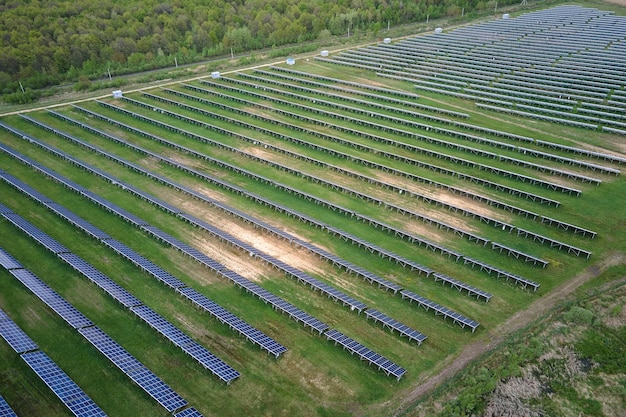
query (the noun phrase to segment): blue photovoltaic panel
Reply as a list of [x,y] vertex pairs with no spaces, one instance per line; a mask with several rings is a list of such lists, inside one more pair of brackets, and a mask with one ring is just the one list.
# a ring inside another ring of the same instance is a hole
[[7,252],[4,249],[0,248],[0,266],[8,270],[15,269],[23,268],[23,267],[19,261],[18,261],[14,258]]
[[411,301],[415,301],[427,310],[432,309],[436,315],[442,315],[449,318],[462,327],[468,326],[472,329],[472,333],[479,325],[479,323],[449,309],[434,302],[426,298],[407,290],[403,290],[401,293],[403,299],[407,298]]
[[91,321],[79,311],[49,287],[30,271],[25,269],[18,269],[9,271],[32,292],[69,324],[75,328],[87,327],[93,325]]
[[406,370],[388,359],[364,346],[347,336],[336,330],[333,329],[326,332],[325,334],[327,338],[341,345],[352,354],[357,354],[361,359],[366,360],[370,363],[376,365],[388,375],[393,375],[399,380],[406,372]]
[[[0,417],[17,417],[17,415],[11,408],[4,398],[0,396]],[[201,415],[199,414],[186,414],[183,416],[189,417],[197,415]]]
[[70,253],[65,253],[57,255],[75,269],[104,290],[108,294],[126,307],[130,307],[142,304],[141,302],[129,292],[120,286],[77,255]]
[[[0,204],[0,214],[6,214],[14,212],[8,207],[2,204]],[[0,177],[3,175],[1,174],[5,172],[1,170],[0,170]]]
[[38,345],[18,326],[12,320],[4,311],[0,309],[0,334],[13,349],[18,353],[22,353],[38,349]]
[[170,412],[181,408],[187,405],[187,401],[180,396],[170,387],[135,358],[107,334],[95,326],[81,329],[78,331],[115,365],[127,375],[147,393]]
[[174,288],[185,287],[184,283],[150,261],[137,253],[133,250],[115,239],[108,239],[101,242],[110,247],[118,253],[145,271],[170,287]]
[[398,331],[401,335],[406,336],[410,339],[415,341],[420,345],[426,338],[426,336],[394,319],[377,310],[371,308],[365,311],[366,316],[382,323],[391,329]]
[[71,252],[67,248],[32,224],[17,214],[12,213],[10,214],[5,214],[4,217],[31,237],[47,249],[56,254],[60,253]]
[[141,387],[153,398],[167,410],[167,411],[172,412],[187,405],[187,401],[179,395],[170,387],[147,368],[143,367],[131,371],[127,373],[130,378]]
[[145,305],[143,305],[130,308],[134,313],[178,347],[183,347],[194,342],[192,339],[160,315]]
[[20,356],[67,407],[77,416],[107,416],[104,412],[83,392],[81,388],[42,351],[34,351],[36,352],[25,353]]
[[253,342],[257,344],[262,348],[273,354],[277,357],[286,351],[287,349],[263,333],[242,320],[202,294],[191,288],[185,287],[176,290],[195,304],[211,314],[220,321],[227,324],[233,329],[237,331]]
[[183,347],[183,351],[191,356],[195,359],[207,369],[209,370],[225,382],[229,383],[240,376],[239,372],[234,369],[220,359],[215,356],[202,346],[194,342],[194,343]]
[[116,366],[125,373],[128,373],[133,370],[144,367],[144,365],[135,358],[120,345],[107,334],[99,328],[95,326],[79,329],[79,331],[84,337]]
[[203,417],[203,416],[199,411],[192,407],[186,409],[174,414],[174,417]]
[[197,361],[204,367],[212,372],[227,383],[238,377],[239,373],[227,364],[210,352],[203,346],[194,341],[194,340],[164,318],[143,304],[142,306],[133,307],[131,310],[174,344]]
[[35,200],[41,203],[51,202],[51,199],[38,191],[32,187],[10,174],[6,174],[1,177],[4,179],[22,192],[30,197]]
[[106,233],[100,229],[61,205],[57,203],[47,203],[44,205],[66,220],[82,230],[86,233],[99,240],[104,239],[110,239],[111,237]]

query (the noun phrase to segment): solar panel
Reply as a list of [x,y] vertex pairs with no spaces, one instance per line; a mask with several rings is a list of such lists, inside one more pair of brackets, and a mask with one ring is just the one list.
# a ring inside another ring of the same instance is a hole
[[349,337],[334,329],[326,331],[325,335],[328,339],[340,344],[343,348],[347,350],[352,354],[357,354],[360,358],[368,361],[369,363],[377,365],[377,367],[388,375],[392,375],[399,380],[406,372],[406,370],[388,359],[355,341]]
[[260,331],[251,326],[247,323],[192,288],[187,287],[185,288],[178,288],[177,291],[195,304],[214,316],[220,321],[227,324],[233,329],[237,331],[254,343],[258,344],[262,348],[273,354],[277,357],[286,351],[287,349]]
[[47,249],[56,254],[70,252],[70,250],[29,222],[19,215],[14,213],[6,214],[3,216],[29,236]]
[[69,324],[76,329],[79,328],[94,325],[91,321],[79,311],[48,286],[29,270],[24,269],[10,270],[10,272],[42,301]]
[[410,301],[414,301],[416,302],[427,310],[433,310],[436,315],[441,315],[445,317],[450,318],[457,324],[463,327],[467,326],[471,328],[473,332],[479,325],[479,323],[434,302],[424,297],[407,290],[400,291],[403,299],[407,298]]
[[34,351],[36,352],[24,353],[20,356],[66,406],[77,416],[107,416],[82,390],[68,375],[63,372],[43,351]]
[[[5,214],[6,214],[14,212],[8,207],[0,203],[0,215]],[[0,170],[0,176],[1,176],[7,172]]]
[[383,323],[383,325],[397,331],[402,335],[407,337],[411,340],[415,341],[419,344],[426,340],[426,336],[394,319],[377,310],[371,308],[365,311],[365,313],[368,318],[372,318],[376,321]]
[[10,174],[6,174],[1,177],[7,182],[11,184],[17,188],[22,192],[40,203],[51,202],[50,198],[35,189],[24,182],[18,179]]
[[0,417],[17,417],[17,415],[11,408],[4,398],[0,395]]
[[0,309],[0,336],[18,353],[22,353],[38,349],[38,345],[16,324],[12,320],[4,311]]
[[192,407],[186,409],[174,414],[174,417],[203,417],[203,416],[199,411]]
[[144,365],[135,358],[120,345],[107,334],[96,326],[93,326],[79,329],[79,332],[98,350],[104,355],[116,366],[123,372],[127,374],[136,369],[145,367]]
[[77,255],[70,253],[65,253],[57,255],[75,269],[101,288],[108,294],[126,307],[130,307],[140,305],[141,301],[139,300],[126,290],[113,281]]
[[94,238],[100,240],[105,239],[109,239],[112,237],[92,224],[61,205],[57,203],[52,202],[50,203],[46,203],[45,206],[52,210],[57,214],[62,217],[69,222],[82,230]]
[[15,269],[23,268],[23,267],[19,261],[18,261],[2,248],[0,248],[0,266],[8,270]]
[[142,305],[131,308],[131,310],[175,345],[191,356],[202,365],[223,380],[228,383],[239,376],[239,373],[209,351],[164,318],[146,306]]
[[185,287],[184,283],[150,261],[137,253],[133,250],[115,239],[108,239],[101,242],[105,245],[108,246],[119,254],[132,262],[140,268],[172,288]]
[[179,395],[170,387],[147,368],[143,367],[129,371],[127,375],[145,391],[168,411],[172,412],[185,406],[189,403]]

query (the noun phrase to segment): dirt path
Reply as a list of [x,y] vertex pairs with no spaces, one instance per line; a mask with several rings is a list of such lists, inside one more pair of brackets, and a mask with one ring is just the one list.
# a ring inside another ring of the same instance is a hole
[[569,296],[579,287],[590,280],[597,277],[608,267],[626,263],[626,253],[612,253],[598,263],[593,265],[544,296],[532,303],[527,309],[518,312],[498,327],[490,331],[487,335],[465,347],[455,360],[450,363],[436,375],[429,376],[405,396],[398,407],[394,411],[395,416],[404,414],[408,408],[418,400],[431,392],[442,383],[455,375],[467,365],[485,353],[494,349],[514,332],[521,329],[549,311]]

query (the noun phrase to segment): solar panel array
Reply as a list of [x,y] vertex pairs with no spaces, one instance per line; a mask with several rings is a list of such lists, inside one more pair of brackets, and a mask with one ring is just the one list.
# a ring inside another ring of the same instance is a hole
[[[146,306],[141,305],[139,306],[132,306],[131,310],[167,338],[173,343],[194,358],[219,377],[227,382],[238,377],[239,373],[231,368],[206,350],[160,316]],[[362,349],[367,349],[368,353],[368,357],[374,356],[377,361],[385,366],[379,365],[379,368],[384,370],[388,375],[394,375],[398,380],[404,373],[397,372],[401,368],[382,356],[360,345]],[[303,322],[311,322],[305,313],[299,315],[296,311],[292,311],[296,308],[283,301],[282,303],[278,300],[273,300],[277,305],[281,305],[293,315]],[[310,326],[319,328],[321,332],[329,328],[325,324],[323,328],[313,322]],[[19,186],[20,182],[9,177],[8,181],[14,185]],[[144,381],[141,377],[138,383]],[[270,299],[275,298],[264,295]],[[173,238],[168,240],[171,242]],[[61,256],[69,254],[61,254]]]
[[[181,213],[176,209],[171,211],[196,226],[203,228],[227,242],[244,249],[246,253],[252,253],[265,260],[272,265],[277,266],[288,274],[308,283],[314,288],[325,288],[326,294],[333,298],[341,299],[353,309],[360,311],[366,308],[364,304],[354,301],[320,282],[306,275],[270,256],[261,253],[255,248],[240,241],[227,233],[220,231],[205,222],[187,214]],[[157,228],[144,226],[143,228],[169,244],[188,254],[201,262],[206,263],[206,256],[191,248]],[[384,257],[388,257],[399,263],[407,263],[413,268],[430,275],[433,271],[412,261],[407,260],[360,239],[352,238],[370,250],[375,250]],[[456,288],[465,289],[469,292],[484,297],[487,301],[492,295],[441,274],[436,279],[448,282]],[[424,300],[428,306],[435,306],[439,314],[450,316],[456,324],[464,323],[455,318],[461,315],[420,295],[419,300]],[[329,327],[315,319],[307,318],[301,322],[311,325],[321,332]],[[139,190],[134,190],[134,192],[153,204],[159,205],[159,200]],[[153,175],[144,169],[131,164],[126,164],[148,176]],[[223,266],[219,264],[219,269],[215,267],[215,261],[209,260],[212,269],[219,271]],[[349,236],[346,232],[335,232],[343,237]],[[123,188],[127,190],[132,188],[124,183]],[[177,186],[172,182],[167,180],[169,186]],[[181,190],[188,191],[185,187],[177,187]],[[159,177],[160,182],[165,182],[166,180]],[[137,149],[135,145],[126,145]],[[167,205],[160,206],[167,210]],[[150,153],[153,157],[162,158]],[[302,321],[297,316],[295,320]],[[195,192],[191,195],[198,196]],[[117,184],[123,184],[119,180]],[[402,233],[399,229],[396,233]]]
[[[244,219],[278,236],[307,249],[334,264],[342,267],[368,281],[395,292],[399,290],[399,286],[359,267],[337,257],[318,247],[256,219],[242,213],[186,187],[169,182],[168,185],[172,186],[199,199]],[[194,174],[196,176],[218,184],[223,188],[227,188],[253,199],[282,212],[286,212],[290,215],[343,238],[393,260],[397,263],[411,269],[430,274],[431,270],[405,258],[388,251],[383,251],[380,247],[368,243],[336,228],[332,228],[325,224],[311,217],[275,203],[218,179],[207,175],[195,170],[183,167],[177,163],[173,163],[175,167]],[[197,155],[207,160],[212,158],[182,147],[177,144],[154,136],[84,109],[79,109],[92,116],[101,118],[106,121],[149,137],[160,142],[166,143],[170,147],[184,150],[185,153]],[[460,258],[461,255],[432,242],[414,236],[410,236],[411,240]],[[481,297],[488,301],[491,295],[464,283],[463,288],[473,295]],[[133,145],[125,143],[125,145],[147,154],[171,165],[172,161]],[[180,217],[195,225],[202,227],[204,223],[198,222],[195,218],[181,213]],[[80,122],[73,121],[68,117],[54,113],[60,118],[94,131]],[[461,284],[457,279],[444,280],[457,287]],[[133,167],[133,169],[138,170],[149,176],[154,175],[141,168]],[[403,235],[399,230],[377,224],[377,225]],[[104,134],[107,138],[120,141],[110,135]],[[229,165],[227,166],[232,169],[239,169]],[[159,177],[157,181],[164,181]]]
[[[304,282],[310,283],[313,288],[322,289],[330,298],[340,299],[347,305],[356,310],[364,310],[364,304],[360,303],[325,285],[319,281],[299,272],[294,273],[295,269],[283,265],[279,260],[264,254],[259,254],[259,251],[224,232],[217,230],[205,222],[187,214],[181,213],[177,210],[170,211],[192,224],[202,228],[212,233],[224,241],[243,249],[248,253],[255,253],[259,257],[288,274]],[[430,275],[432,270],[377,246],[356,238],[347,233],[325,225],[320,225],[325,229],[368,249],[377,253],[383,257],[390,258],[399,264],[424,273]],[[445,282],[449,282],[453,287],[465,289],[471,294],[489,300],[491,295],[484,291],[480,290],[454,279],[448,279],[444,274],[437,279]],[[126,163],[127,166],[146,175],[154,177],[158,180],[201,199],[206,200],[206,198],[182,186],[176,184],[157,175],[149,173],[144,169],[135,165]],[[135,189],[133,192],[150,202],[163,208],[168,209],[166,205],[161,205],[153,196],[148,196]],[[411,241],[419,241],[439,250],[451,252],[434,243],[428,242],[414,236],[410,236]],[[400,230],[369,219],[370,223],[374,222],[383,229],[391,230],[397,235],[407,235]],[[388,289],[390,285],[385,285],[388,281],[381,278],[373,279],[373,274],[362,274],[365,279],[382,284]],[[180,167],[179,163],[175,163],[146,150],[140,150],[141,152],[178,167]],[[334,210],[345,211],[341,208],[326,202],[324,204],[332,206]],[[301,215],[290,210],[290,214],[303,218],[308,216]],[[289,240],[296,243],[302,240],[289,236]],[[291,192],[297,194],[303,194],[297,190],[289,188]],[[156,236],[166,241],[172,237]],[[360,273],[360,269],[354,268],[350,272]],[[198,172],[194,172],[195,176],[207,177]],[[179,147],[179,146],[168,141],[168,146]],[[264,226],[261,222],[254,220],[255,225]],[[139,147],[125,143],[125,145],[136,149]],[[168,125],[169,131],[178,129]],[[124,185],[124,189],[131,189],[129,185]],[[306,195],[307,200],[316,198]],[[285,237],[285,232],[280,232],[281,237]],[[135,114],[124,109],[124,113]],[[353,216],[361,217],[357,214],[351,212]],[[324,254],[319,249],[316,254]],[[334,257],[329,257],[336,264]],[[250,172],[248,175],[258,177]],[[246,216],[248,220],[252,221],[250,216]],[[242,170],[231,166],[231,169]],[[224,207],[224,203],[220,203],[220,207]],[[310,246],[303,244],[304,248]],[[143,132],[143,136],[149,135]],[[156,124],[161,122],[152,121]],[[163,234],[162,230],[157,232]],[[269,180],[262,180],[268,183]],[[93,115],[93,112],[88,112]]]
[[445,94],[475,101],[477,106],[507,113],[589,129],[598,129],[619,134],[626,134],[625,102],[621,98],[620,93],[626,84],[624,76],[626,48],[623,38],[626,33],[626,18],[596,9],[570,5],[564,5],[548,10],[527,13],[513,19],[502,19],[465,27],[442,33],[410,38],[387,45],[378,45],[341,53],[321,60],[367,68],[383,76],[400,78],[412,82],[417,89]]
[[424,298],[408,290],[403,290],[401,293],[402,297],[407,299],[416,302],[427,310],[433,310],[437,314],[449,318],[462,327],[468,326],[473,332],[479,327],[479,323],[458,313],[452,311],[438,304]]
[[[537,291],[538,283],[435,242],[407,232],[407,227],[385,222],[304,191],[305,187],[290,186],[256,173],[257,166],[269,166],[274,174],[280,172],[338,192],[392,212],[391,218],[416,219],[430,227],[448,231],[480,246],[509,257],[519,268],[548,267],[548,260],[520,249],[535,246],[508,244],[518,238],[544,244],[574,256],[590,258],[591,252],[516,225],[516,221],[502,220],[514,215],[524,219],[520,224],[531,224],[593,238],[596,232],[510,204],[517,198],[525,199],[524,208],[536,203],[557,208],[561,202],[527,190],[537,187],[549,194],[565,193],[577,198],[589,184],[601,185],[600,175],[620,175],[620,170],[560,155],[565,152],[622,164],[626,160],[467,124],[468,115],[416,104],[417,95],[348,82],[286,68],[274,67],[202,83],[211,90],[191,85],[138,96],[142,99],[123,97],[124,107],[102,102],[103,114],[120,113],[119,119],[134,118],[133,126],[76,106],[79,111],[184,154],[246,178],[313,203],[379,230],[460,264]],[[550,95],[538,105],[529,85],[511,89],[515,98],[506,104],[504,74],[517,68],[476,59],[476,65],[454,55],[471,43],[458,34],[449,41],[434,37],[436,45],[449,53],[435,52],[438,61],[446,58],[442,80],[426,80],[413,63],[412,46],[391,45],[395,52],[382,45],[344,53],[336,60],[351,65],[358,61],[385,76],[410,80],[419,73],[424,88],[434,92],[444,87],[461,97],[480,97],[481,105],[527,112],[539,111],[546,120],[565,118],[563,114],[575,108],[581,117],[572,124],[584,127],[598,117],[613,118],[613,125],[621,129],[615,110],[622,86],[602,104],[592,98],[601,96],[605,81],[588,77],[589,92],[572,91],[573,105],[568,98]],[[0,127],[151,204],[280,271],[323,294],[419,344],[427,337],[321,280],[311,276],[219,228],[119,178],[0,122]],[[300,322],[399,380],[406,370],[224,266],[193,247],[38,163],[36,169],[215,272]],[[309,252],[351,274],[452,321],[456,325],[476,331],[479,323],[246,213],[80,139],[29,116],[21,116],[34,125],[107,158],[129,170],[197,199]],[[487,302],[492,294],[307,215],[189,166],[66,116],[56,111],[48,114],[174,168],[317,228],[375,255]],[[161,282],[278,358],[287,349],[101,230],[4,171],[1,178]],[[214,356],[119,286],[111,285],[62,245],[54,247],[52,238],[29,227],[17,217],[10,221],[87,276],[176,345],[221,377],[229,379],[231,370],[213,362]],[[424,212],[391,203],[391,199],[374,197],[365,192],[370,185],[424,202],[493,227],[509,234],[502,243]],[[502,210],[502,215],[481,214],[450,197],[453,203],[376,178],[397,176]],[[142,123],[219,148],[210,156],[135,128]],[[243,141],[244,145],[231,146],[178,127],[188,125]],[[352,170],[309,156],[318,152],[368,168]],[[415,174],[429,170],[469,185],[457,187]],[[254,162],[251,170],[219,158],[223,150]],[[1,150],[27,165],[29,159],[0,144]],[[334,179],[342,175],[364,186],[344,186]],[[539,64],[536,71],[549,85],[557,84]],[[295,168],[284,160],[301,162],[319,175]],[[178,406],[176,416],[196,415],[197,410]],[[504,195],[502,200],[473,191],[484,186],[490,195]],[[390,167],[392,160],[411,167],[405,171]],[[492,27],[506,31],[511,22],[500,22]],[[475,32],[490,40],[489,28]],[[158,120],[144,115],[150,112],[159,113]],[[514,181],[525,183],[521,188],[509,186]],[[207,94],[219,97],[218,102],[206,99]],[[224,104],[229,101],[240,103],[238,108]],[[176,121],[171,125],[161,121],[168,117]],[[235,132],[218,126],[238,126]],[[378,169],[381,175],[360,173]],[[138,371],[136,380],[144,380],[142,369]],[[263,127],[279,124],[281,131]],[[494,137],[525,144],[517,146]],[[549,148],[545,153],[529,146]],[[574,180],[586,186],[569,186]],[[12,265],[11,260],[0,258],[0,262]],[[474,80],[470,85],[463,80],[469,76]],[[249,136],[239,133],[245,130],[254,132]],[[22,279],[27,282],[28,274],[19,273]],[[471,170],[486,174],[467,175]],[[354,148],[354,153],[336,150]],[[181,99],[165,98],[166,93]],[[266,116],[273,111],[279,118]],[[17,216],[2,212],[5,218]],[[416,109],[438,114],[419,113]],[[196,107],[185,103],[202,103]],[[352,135],[360,140],[345,139]]]
[[[174,289],[186,287],[184,283],[153,263],[118,241],[113,239],[101,230],[80,218],[56,203],[46,203],[45,206],[65,218],[70,216],[74,219],[71,223],[80,228],[138,266],[162,282]],[[139,305],[140,301],[105,277],[91,266],[65,248],[54,252],[79,271],[93,280],[97,277],[97,283],[109,293],[114,294],[117,300],[127,307]],[[284,347],[248,324],[242,325],[243,321],[233,315],[224,314],[225,310],[220,312],[220,321],[228,320],[232,322],[231,328],[237,330],[250,340],[277,357],[286,351]],[[44,173],[76,191],[84,194],[85,188],[63,177],[48,168]],[[27,228],[33,236],[47,236],[20,217],[12,213],[7,213],[8,216],[14,217],[12,221]],[[29,186],[7,174],[6,180],[21,189],[29,189]],[[213,262],[211,259],[189,247],[185,247],[197,257],[201,257],[206,262]],[[60,246],[57,242],[48,237],[45,241],[48,248]],[[108,201],[106,205],[108,210],[117,213],[118,207]],[[196,299],[203,299],[208,303],[216,304],[201,294],[197,294]],[[27,157],[21,156],[20,161],[31,162]],[[164,232],[159,236],[164,240],[166,235]],[[4,151],[11,151],[9,147],[4,147]],[[147,225],[145,221],[140,221],[143,226]],[[103,199],[99,197],[98,202],[102,203]],[[5,177],[0,172],[0,176]],[[212,313],[212,309],[207,312]]]
[[[133,311],[144,303],[77,255],[72,253],[62,253],[57,255],[72,267],[101,288],[109,295]],[[77,315],[74,308],[54,293],[46,286],[32,282],[35,277],[31,274],[21,273],[18,279],[28,282],[27,286],[62,317],[76,328],[84,327],[93,324],[80,314]],[[199,361],[202,365],[224,381],[228,383],[239,376],[238,372],[222,361],[218,359],[202,346],[198,345],[191,350],[179,346],[183,351]],[[168,330],[175,329],[182,334],[181,332],[155,312],[150,318],[160,320],[160,324]],[[0,172],[0,177],[19,188],[26,185],[9,175]],[[170,334],[160,327],[154,328],[166,337]],[[2,215],[10,221],[14,218],[19,216],[15,214],[12,216]],[[16,270],[10,270],[12,274],[16,275]],[[146,319],[149,317],[141,317]]]
[[[20,356],[52,391],[73,414],[78,417],[105,417],[106,415],[102,409],[44,352],[40,350],[38,346],[4,311],[0,309],[0,335]],[[0,416],[14,416],[15,414],[4,399],[0,396]],[[8,254],[0,247],[0,253]]]
[[374,309],[369,309],[364,312],[368,318],[372,318],[374,321],[379,322],[390,329],[398,331],[402,336],[405,336],[411,340],[416,342],[419,344],[426,340],[426,336],[415,330],[403,324],[379,311]]
[[153,328],[169,340],[173,344],[181,349],[225,382],[229,382],[239,377],[239,373],[183,332],[147,306],[146,305],[132,307],[131,311],[141,318]]
[[99,351],[104,355],[119,369],[168,411],[172,412],[181,408],[187,405],[187,401],[178,394],[151,371],[102,330],[95,326],[79,329],[79,332]]
[[[242,242],[226,233],[222,232],[200,220],[192,216],[174,211],[179,215],[195,225],[214,232],[218,236],[229,242],[234,242],[249,253],[253,253],[270,263],[302,281],[309,283],[314,288],[322,290],[331,297],[343,301],[354,309],[360,311],[364,309],[365,305],[324,284],[318,280],[312,278],[270,256],[261,253],[253,247]],[[222,272],[223,266],[157,228],[150,226],[142,226],[144,230],[149,231],[160,239],[186,253],[220,273]],[[329,327],[325,324],[285,302],[276,302],[275,297],[264,298],[281,310],[289,314],[298,321],[300,321],[321,333]],[[264,297],[267,291],[259,292],[255,284],[244,283],[240,286]],[[151,197],[145,199],[157,205],[159,200]],[[245,279],[238,277],[235,283],[242,283]],[[135,194],[146,194],[138,190],[135,190]],[[131,186],[123,185],[126,190]],[[31,143],[37,140],[30,138]],[[231,273],[225,276],[232,278]]]
[[[533,201],[538,201],[544,204],[559,206],[559,202],[548,198],[493,182],[463,173],[431,164],[404,156],[378,150],[361,143],[355,142],[329,135],[325,135],[316,130],[311,130],[300,127],[298,129],[317,137],[321,137],[330,141],[347,145],[364,151],[371,152],[402,161],[410,165],[423,166],[438,172],[474,182],[487,187],[507,190],[512,194],[522,196]],[[362,165],[416,181],[437,186],[461,195],[469,195],[473,198],[493,205],[505,207],[511,211],[526,211],[501,201],[491,199],[485,196],[429,178],[417,175],[412,172],[400,170],[387,165],[382,165],[368,159],[362,158],[298,139],[294,139],[295,143],[305,145],[343,159],[348,159]],[[298,113],[294,113],[250,101],[237,96],[220,93],[218,88],[257,97],[258,92],[243,90],[216,83],[210,83],[216,89],[206,89],[184,83],[181,87],[197,93],[215,96],[264,110],[311,123],[335,128],[342,131],[347,131],[347,127],[330,124],[326,121],[310,118]],[[223,108],[224,104],[165,88],[163,91],[206,104],[212,106]],[[440,204],[446,207],[447,203],[420,193],[402,189],[402,191],[428,202]],[[349,132],[359,136],[371,139],[376,142],[387,143],[385,138],[372,134],[349,129]],[[336,165],[327,165],[330,169],[353,174],[359,179],[360,175],[344,169]],[[367,177],[367,180],[384,188],[391,185],[377,180],[373,177]],[[412,146],[411,149],[430,153],[445,159],[445,155]],[[455,206],[462,211],[461,207]]]

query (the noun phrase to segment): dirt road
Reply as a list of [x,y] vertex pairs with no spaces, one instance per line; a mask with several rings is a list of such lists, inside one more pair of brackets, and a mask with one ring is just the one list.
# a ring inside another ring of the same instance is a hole
[[431,376],[424,380],[404,397],[399,405],[394,411],[393,415],[397,416],[406,414],[408,408],[418,400],[431,392],[442,383],[455,375],[467,365],[485,353],[494,349],[510,335],[526,326],[552,309],[559,303],[566,299],[578,288],[589,280],[599,276],[608,267],[626,263],[626,253],[612,253],[598,263],[593,265],[544,296],[532,303],[527,309],[518,312],[505,322],[491,331],[487,336],[465,347],[458,357],[454,360],[439,373]]

